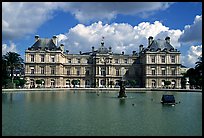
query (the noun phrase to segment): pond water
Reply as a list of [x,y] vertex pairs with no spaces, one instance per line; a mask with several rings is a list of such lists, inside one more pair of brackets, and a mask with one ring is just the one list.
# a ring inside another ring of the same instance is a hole
[[[18,135],[41,136],[52,136],[56,135],[61,136],[120,136],[197,136],[202,136],[202,93],[188,92],[153,92],[131,93],[127,93],[128,98],[122,99],[117,98],[118,92],[102,92],[98,93],[88,92],[69,92],[35,92],[29,91],[31,92],[15,93],[2,93],[2,135],[5,136],[10,135],[14,136]],[[181,102],[173,106],[167,106],[160,103],[161,98],[163,94],[174,94],[176,102]]]

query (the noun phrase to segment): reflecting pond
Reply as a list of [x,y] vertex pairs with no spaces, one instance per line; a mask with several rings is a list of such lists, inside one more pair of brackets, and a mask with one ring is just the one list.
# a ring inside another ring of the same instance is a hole
[[[128,98],[122,99],[117,98],[118,94],[117,92],[102,92],[98,93],[88,92],[67,91],[55,92],[31,92],[13,93],[2,93],[2,136],[9,135],[52,136],[56,135],[65,136],[63,135],[72,136],[93,136],[119,136],[117,135],[141,136],[202,136],[202,93],[190,92],[151,92],[127,93]],[[174,94],[176,102],[181,102],[173,106],[166,106],[161,104],[160,101],[163,94]]]

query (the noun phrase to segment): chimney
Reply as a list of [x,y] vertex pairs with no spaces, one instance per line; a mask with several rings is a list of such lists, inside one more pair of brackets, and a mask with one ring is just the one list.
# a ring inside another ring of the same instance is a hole
[[139,48],[139,52],[141,52],[143,48],[143,45],[140,45]]
[[109,48],[109,52],[112,52],[112,48],[110,46]]
[[35,42],[38,41],[39,37],[39,35],[35,35]]
[[170,45],[170,37],[167,36],[165,39],[167,44],[168,42]]
[[80,52],[79,50],[80,56],[82,54],[81,50]]
[[52,38],[53,41],[56,46],[57,46],[57,36],[55,34]]
[[62,44],[60,44],[60,48],[62,51],[63,53],[64,51],[64,45]]
[[136,51],[132,51],[133,55],[137,54],[136,53]]
[[94,53],[94,45],[92,48],[92,53]]
[[122,51],[122,55],[124,55],[124,51]]
[[152,44],[151,43],[153,42],[153,37],[151,35],[148,39],[148,46]]

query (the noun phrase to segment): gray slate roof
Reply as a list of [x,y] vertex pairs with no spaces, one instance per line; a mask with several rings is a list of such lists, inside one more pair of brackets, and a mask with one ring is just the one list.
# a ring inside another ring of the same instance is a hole
[[40,49],[43,50],[47,49],[48,50],[59,50],[60,48],[55,45],[52,39],[44,38],[39,38],[31,47],[31,49],[36,50]]
[[158,40],[153,40],[153,41],[147,48],[147,50],[153,51],[157,51],[159,49],[162,51],[165,49],[169,51],[170,50],[174,50],[174,47],[170,44],[165,41],[167,40],[156,39]]

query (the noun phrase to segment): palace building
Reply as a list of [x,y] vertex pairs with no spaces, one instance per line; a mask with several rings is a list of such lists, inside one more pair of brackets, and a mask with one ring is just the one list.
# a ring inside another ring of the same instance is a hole
[[[68,50],[64,50],[64,44],[57,45],[57,36],[53,36],[51,39],[45,38],[40,38],[39,36],[35,36],[35,43],[25,51],[25,77],[28,83],[27,87],[31,88],[40,87],[55,87],[59,88],[72,87],[119,87],[119,81],[122,79],[129,83],[134,82],[134,87],[147,88],[160,88],[164,87],[164,82],[169,80],[172,84],[168,87],[175,88],[179,88],[181,87],[180,60],[180,52],[176,49],[170,44],[170,37],[168,37],[164,40],[159,39],[154,41],[153,37],[149,37],[148,41],[149,41],[148,45],[146,48],[141,45],[139,47],[139,52],[133,51],[132,50],[132,54],[126,54],[122,51],[119,53],[114,53],[111,47],[106,47],[103,39],[98,47],[98,48],[93,47],[90,51],[82,53],[76,54],[71,54]],[[40,85],[36,84],[36,80],[41,80],[42,83]],[[131,85],[127,83],[127,88]]]

